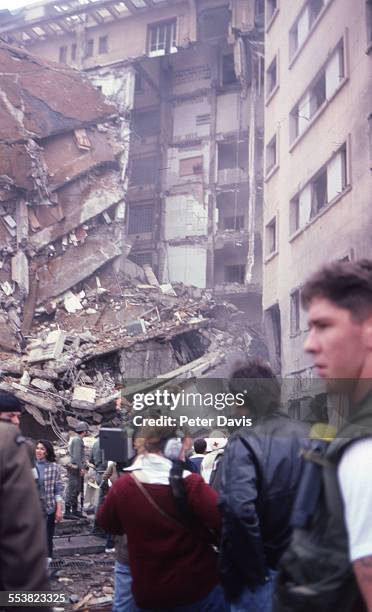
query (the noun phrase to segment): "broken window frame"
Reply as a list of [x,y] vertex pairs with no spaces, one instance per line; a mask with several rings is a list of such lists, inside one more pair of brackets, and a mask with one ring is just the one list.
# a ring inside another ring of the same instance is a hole
[[99,37],[98,42],[98,54],[104,54],[108,53],[109,49],[108,48],[108,35],[103,35]]
[[274,93],[277,89],[279,85],[278,72],[278,54],[276,54],[272,60],[269,66],[266,71],[266,104],[270,100]]
[[[347,143],[344,143],[336,152],[313,176],[310,180],[290,201],[290,236],[296,235],[298,231],[302,230],[321,214],[325,210],[336,201],[347,191],[350,186],[348,172],[348,150]],[[336,193],[332,198],[328,200],[329,185],[331,169],[338,156],[340,156],[340,183],[341,190]],[[309,216],[308,220],[301,224],[300,204],[301,200],[301,195],[310,187],[310,199]]]
[[[345,39],[342,37],[333,50],[322,67],[318,72],[293,108],[290,113],[290,140],[291,146],[304,134],[322,110],[334,97],[343,85],[347,78],[345,55]],[[327,94],[327,69],[329,69],[337,55],[339,66],[338,84]],[[301,119],[305,119],[307,123],[301,122]],[[300,129],[303,124],[303,129]]]
[[67,64],[67,53],[68,49],[67,45],[64,45],[59,47],[59,63]]
[[[231,14],[228,3],[224,5],[208,8],[200,12],[198,16],[198,41],[202,42],[224,38],[225,39],[228,37],[231,18]],[[220,18],[221,23],[221,27],[214,32],[209,29],[215,27],[219,22]],[[218,14],[219,12],[221,16],[219,19]]]
[[177,45],[177,19],[173,17],[173,19],[157,22],[148,25],[148,43],[147,45],[149,57],[157,57],[178,52]]
[[266,257],[269,257],[276,253],[277,253],[277,220],[275,215],[266,225],[265,232],[265,247]]
[[154,218],[154,206],[153,202],[130,203],[128,207],[128,216],[127,227],[128,235],[148,234],[153,232]]
[[70,55],[72,63],[73,62],[75,62],[77,58],[77,44],[75,43],[74,42],[71,46],[70,51]]
[[301,312],[300,293],[300,289],[298,288],[290,292],[290,336],[293,337],[297,335],[301,332]]

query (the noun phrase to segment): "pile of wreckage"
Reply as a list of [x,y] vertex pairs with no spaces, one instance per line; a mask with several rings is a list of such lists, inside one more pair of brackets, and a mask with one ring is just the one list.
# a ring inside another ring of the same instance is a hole
[[25,403],[27,410],[39,425],[51,425],[54,430],[73,428],[77,419],[83,418],[95,429],[100,423],[120,424],[114,405],[124,381],[163,377],[174,379],[184,374],[203,375],[224,360],[227,351],[238,348],[248,351],[257,340],[257,353],[264,352],[263,344],[247,326],[246,316],[234,305],[214,304],[208,291],[176,285],[159,284],[150,266],[139,267],[127,258],[130,249],[125,236],[125,189],[126,179],[121,138],[123,122],[127,121],[82,74],[68,67],[37,59],[24,50],[0,42],[0,387],[12,391]]

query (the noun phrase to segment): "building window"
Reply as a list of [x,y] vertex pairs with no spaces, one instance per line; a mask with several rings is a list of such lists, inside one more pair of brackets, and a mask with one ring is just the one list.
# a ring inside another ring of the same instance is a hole
[[312,28],[314,23],[316,20],[327,0],[309,0],[308,5],[309,10],[309,14],[310,28]]
[[203,41],[209,40],[215,38],[225,38],[228,36],[230,17],[230,11],[228,6],[223,6],[206,10],[200,13],[198,23],[199,21],[199,39]]
[[269,24],[275,13],[278,7],[278,5],[277,0],[266,0],[266,24]]
[[274,217],[266,226],[265,238],[266,250],[266,255],[268,256],[277,251],[277,241],[276,218]]
[[159,134],[160,126],[160,112],[158,108],[157,109],[151,110],[144,112],[134,112],[133,117],[132,128],[135,136],[142,138],[150,137],[155,136]]
[[296,335],[300,330],[300,289],[293,291],[290,295],[290,335]]
[[132,159],[130,178],[130,185],[137,185],[154,184],[156,180],[158,164],[158,158],[154,156],[150,157]]
[[63,46],[59,47],[59,62],[62,63],[67,63],[67,46]]
[[247,173],[248,169],[248,141],[242,141],[238,142],[234,141],[235,142],[226,142],[218,143],[218,170],[237,168],[236,167],[240,168],[243,172]]
[[234,265],[225,265],[224,272],[224,278],[225,282],[230,283],[235,283],[244,284],[245,276],[245,264],[236,264]]
[[309,33],[315,25],[316,20],[326,3],[326,0],[308,0],[308,1],[293,25],[290,30],[289,37],[289,41],[290,57],[292,57],[303,45]]
[[237,83],[237,79],[235,71],[234,56],[233,52],[230,54],[226,54],[222,56],[222,77],[221,81],[223,86],[235,84]]
[[149,42],[148,53],[150,57],[154,57],[177,52],[176,29],[176,20],[164,22],[158,23],[149,26],[148,31],[148,38]]
[[93,56],[94,50],[94,39],[90,39],[86,41],[85,50],[85,57],[88,58]]
[[153,203],[148,204],[144,205],[131,204],[129,207],[128,234],[151,233],[153,229]]
[[322,167],[306,186],[291,200],[290,207],[290,227],[292,235],[297,230],[302,228],[345,190],[347,186],[347,166],[346,145],[344,145],[331,159],[326,165]]
[[194,156],[196,157],[181,159],[179,163],[179,176],[198,175],[203,173],[203,156]]
[[277,138],[275,134],[266,147],[266,175],[276,166],[277,166],[278,161],[277,156]]
[[278,83],[277,64],[277,56],[275,56],[269,67],[266,72],[266,97],[268,98],[274,90],[276,87]]
[[300,135],[304,132],[314,116],[321,107],[331,98],[345,78],[344,51],[343,41],[341,41],[325,65],[317,75],[310,86],[299,101],[292,110],[290,116],[290,138],[292,142]]
[[372,0],[367,0],[366,3],[366,14],[367,34],[367,38],[368,44],[369,46],[372,42]]
[[77,44],[75,43],[74,42],[71,46],[71,61],[76,61],[77,55]]
[[99,48],[98,50],[99,54],[104,54],[108,52],[108,36],[106,35],[104,36],[100,36],[99,39]]

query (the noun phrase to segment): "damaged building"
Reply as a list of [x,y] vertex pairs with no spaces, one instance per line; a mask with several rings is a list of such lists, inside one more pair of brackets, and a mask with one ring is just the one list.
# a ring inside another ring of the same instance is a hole
[[127,151],[120,139],[128,120],[81,74],[69,68],[39,59],[22,49],[2,43],[0,47],[1,86],[0,91],[1,134],[0,216],[1,248],[0,284],[1,316],[0,350],[1,388],[12,392],[25,403],[28,414],[25,418],[27,432],[38,434],[38,427],[50,426],[57,434],[83,418],[94,428],[102,423],[121,424],[113,403],[121,393],[119,386],[134,379],[163,377],[170,381],[186,375],[202,376],[224,361],[227,353],[234,349],[263,351],[261,338],[248,325],[245,314],[232,304],[214,304],[212,292],[179,284],[159,283],[150,265],[139,266],[127,259],[130,248],[125,236],[125,166]]
[[229,3],[216,0],[159,2],[91,0],[60,3],[42,2],[12,13],[2,12],[0,58],[2,78],[0,93],[2,164],[0,181],[1,281],[1,387],[12,391],[27,404],[29,431],[49,425],[57,434],[84,418],[93,429],[102,424],[120,425],[114,402],[121,392],[130,402],[128,387],[134,379],[179,381],[185,378],[223,376],[227,369],[219,369],[236,350],[267,357],[261,334],[262,102],[263,9],[260,2],[233,0]]
[[28,49],[38,56],[74,67],[85,72],[97,87],[114,100],[121,113],[130,123],[121,125],[121,141],[129,151],[129,165],[121,165],[126,192],[125,233],[132,246],[129,258],[137,264],[150,264],[160,282],[178,282],[212,290],[215,296],[231,299],[248,313],[250,321],[258,330],[261,324],[262,260],[261,227],[262,220],[263,44],[264,9],[262,0],[158,0],[154,3],[150,0],[69,0],[58,3],[45,1],[2,16],[2,38]]

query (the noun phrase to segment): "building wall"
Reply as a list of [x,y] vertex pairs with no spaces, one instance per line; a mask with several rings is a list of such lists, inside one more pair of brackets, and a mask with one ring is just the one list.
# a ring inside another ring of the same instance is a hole
[[[367,35],[366,1],[360,0],[351,3],[347,0],[328,0],[314,22],[314,26],[294,58],[290,59],[290,29],[304,7],[304,0],[296,0],[291,3],[280,1],[266,33],[266,90],[270,84],[268,71],[276,54],[278,83],[266,100],[265,127],[266,166],[270,157],[268,146],[276,133],[277,162],[266,175],[264,190],[264,273],[263,306],[266,317],[274,304],[279,304],[281,319],[281,369],[284,376],[302,372],[307,376],[310,360],[303,352],[303,344],[307,334],[306,315],[300,312],[298,329],[294,329],[293,313],[291,331],[291,312],[290,295],[293,290],[299,289],[309,275],[326,262],[346,257],[358,258],[371,255],[372,194],[368,142],[368,118],[372,111],[372,54],[366,52],[370,42]],[[316,212],[314,197],[311,201],[309,182],[333,158],[327,171],[327,191],[323,201],[327,203]],[[324,80],[325,100],[311,118],[309,110],[319,92],[313,79],[322,74],[323,67],[327,73]],[[338,179],[337,162],[334,157],[344,143],[346,147],[346,179],[342,184]],[[330,65],[332,54],[342,38],[344,42],[344,70]],[[304,131],[293,141],[293,120],[289,115],[301,99],[298,121]],[[300,191],[302,200],[300,216],[307,219],[297,230],[293,214],[296,196]],[[270,254],[270,232],[265,226],[276,217],[277,234],[276,247]],[[311,102],[302,95],[313,82]],[[305,35],[299,24],[299,41]]]

